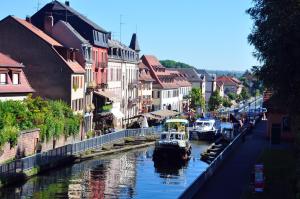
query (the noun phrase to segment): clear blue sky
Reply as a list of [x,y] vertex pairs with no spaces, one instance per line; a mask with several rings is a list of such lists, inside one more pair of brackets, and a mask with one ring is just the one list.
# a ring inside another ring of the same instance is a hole
[[[247,37],[251,30],[252,22],[249,17],[244,11],[252,5],[251,0],[231,0],[229,1],[195,0],[106,0],[70,0],[71,6],[107,30],[113,32],[115,39],[119,39],[120,25],[120,15],[122,15],[122,43],[129,44],[131,34],[137,30],[140,46],[142,50],[142,54],[152,54],[156,56],[160,59],[172,59],[190,64],[199,68],[225,70],[246,70],[259,63],[252,57],[253,48],[247,43]],[[38,0],[11,0],[1,2],[0,13],[1,19],[9,15],[14,15],[23,18],[27,15],[31,15],[37,10]],[[40,0],[40,8],[52,0]]]

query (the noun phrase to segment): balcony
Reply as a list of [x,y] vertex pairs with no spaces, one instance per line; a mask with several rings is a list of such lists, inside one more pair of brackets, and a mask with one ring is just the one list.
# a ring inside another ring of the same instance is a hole
[[154,102],[150,99],[142,99],[142,104],[145,105],[150,105]]
[[107,67],[107,63],[105,62],[96,62],[96,68],[106,68]]
[[138,81],[134,81],[128,84],[128,88],[131,89],[138,88]]

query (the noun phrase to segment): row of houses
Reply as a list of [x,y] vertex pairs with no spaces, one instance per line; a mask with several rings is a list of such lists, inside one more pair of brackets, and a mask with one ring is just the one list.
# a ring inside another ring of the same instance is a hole
[[231,92],[235,89],[229,86],[225,78],[219,79],[203,70],[197,70],[193,68],[183,69],[166,69],[155,56],[149,55],[140,56],[140,48],[136,34],[134,33],[128,46],[112,38],[110,33],[72,8],[69,2],[62,3],[58,1],[52,1],[31,16],[23,19],[13,16],[8,16],[0,21],[0,100],[22,100],[30,93],[36,96],[40,96],[46,99],[60,99],[70,105],[74,112],[82,114],[84,133],[96,129],[103,129],[111,125],[117,128],[124,128],[129,124],[140,114],[163,109],[174,110],[182,112],[188,111],[188,95],[193,86],[200,88],[207,101],[212,93],[217,89]]

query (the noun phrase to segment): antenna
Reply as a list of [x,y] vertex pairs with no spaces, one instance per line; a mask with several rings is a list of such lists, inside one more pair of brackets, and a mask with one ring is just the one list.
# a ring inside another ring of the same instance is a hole
[[122,25],[124,25],[124,23],[122,21],[122,16],[123,16],[121,13],[120,18],[120,43],[122,43]]

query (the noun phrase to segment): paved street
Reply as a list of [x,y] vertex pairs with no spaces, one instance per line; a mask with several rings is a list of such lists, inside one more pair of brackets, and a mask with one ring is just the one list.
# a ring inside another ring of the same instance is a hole
[[246,140],[242,145],[237,148],[237,151],[232,154],[224,165],[223,165],[217,170],[215,174],[204,186],[197,194],[194,198],[201,199],[214,199],[221,198],[236,199],[240,198],[244,190],[247,189],[253,167],[257,158],[263,149],[263,148],[268,146],[269,142],[265,139],[264,134],[266,130],[266,121],[261,121],[249,135],[247,135]]

